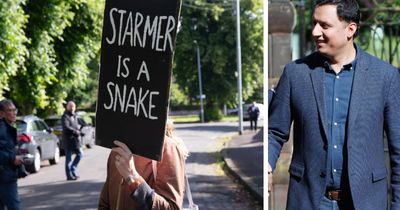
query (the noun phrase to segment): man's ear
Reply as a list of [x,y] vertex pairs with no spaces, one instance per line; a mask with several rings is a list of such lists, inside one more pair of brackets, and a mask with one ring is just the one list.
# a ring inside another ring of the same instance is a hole
[[351,22],[347,25],[346,30],[347,28],[346,32],[347,30],[347,38],[349,39],[353,37],[354,37],[355,33],[356,34],[358,27],[356,23],[352,22]]

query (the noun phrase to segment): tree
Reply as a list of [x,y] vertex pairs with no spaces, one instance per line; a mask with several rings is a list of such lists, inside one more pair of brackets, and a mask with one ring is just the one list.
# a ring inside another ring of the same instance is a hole
[[73,99],[80,105],[91,106],[96,100],[97,94],[97,81],[98,77],[101,37],[101,29],[103,17],[102,13],[104,5],[97,1],[93,0],[90,1],[80,2],[70,9],[75,15],[70,26],[65,29],[61,39],[54,43],[59,64],[58,67],[59,70],[58,77],[59,82],[49,86],[48,90],[54,97],[52,101],[57,101],[57,104],[52,104],[53,110],[57,110],[65,99],[69,100]]
[[50,103],[50,98],[46,90],[47,86],[57,82],[57,75],[58,71],[57,66],[56,54],[53,46],[55,41],[60,38],[65,28],[70,24],[74,14],[69,10],[73,1],[60,1],[54,0],[50,1],[44,0],[32,0],[27,3],[24,9],[29,18],[25,32],[30,41],[27,47],[29,54],[21,69],[13,79],[14,83],[10,84],[12,87],[11,94],[14,99],[19,105],[22,113],[31,113],[36,108],[46,108]]
[[73,99],[79,107],[77,108],[90,111],[94,111],[97,100],[98,81],[99,75],[100,61],[99,63],[100,57],[100,52],[98,52],[95,58],[92,58],[88,65],[89,70],[89,74],[86,79],[83,86],[80,86],[76,88],[72,88],[68,93],[68,94],[66,98],[67,100],[71,100]]
[[175,79],[172,79],[170,90],[171,91],[170,96],[170,105],[171,107],[175,107],[184,105],[188,105],[188,100],[186,95],[181,91],[179,86],[176,82]]
[[[27,22],[19,21],[25,24],[23,34],[28,41],[21,41],[23,45],[22,49],[26,49],[27,53],[22,53],[27,58],[22,60],[17,66],[17,73],[11,74],[13,82],[9,84],[9,88],[6,94],[16,101],[20,108],[23,114],[37,113],[41,114],[60,111],[63,103],[71,89],[82,87],[85,83],[90,71],[87,65],[90,60],[96,57],[100,47],[100,43],[102,16],[102,6],[97,6],[103,2],[97,2],[93,0],[28,0],[20,11],[23,16],[29,17]],[[11,67],[7,72],[14,72]]]
[[[181,28],[177,38],[174,73],[176,80],[180,87],[184,87],[182,91],[190,97],[192,102],[197,100],[198,90],[197,64],[194,40],[196,40],[200,48],[201,55],[203,91],[206,96],[206,108],[205,112],[217,113],[217,118],[221,105],[226,104],[232,107],[237,104],[237,79],[235,75],[236,67],[236,32],[235,17],[232,10],[234,5],[232,1],[219,0],[212,3],[204,1],[189,1],[190,4],[183,3],[181,18]],[[263,43],[262,6],[262,0],[246,0],[241,2],[241,28],[243,88],[244,101],[254,94],[255,90],[262,86],[263,79],[262,74]],[[215,117],[211,117],[210,121]]]
[[1,30],[0,39],[0,96],[3,96],[5,91],[9,91],[10,85],[9,87],[10,77],[11,77],[17,74],[18,70],[22,68],[19,67],[24,63],[28,53],[26,46],[28,40],[25,34],[24,29],[27,22],[27,15],[24,13],[23,6],[26,2],[25,0],[4,0],[0,2],[0,32]]

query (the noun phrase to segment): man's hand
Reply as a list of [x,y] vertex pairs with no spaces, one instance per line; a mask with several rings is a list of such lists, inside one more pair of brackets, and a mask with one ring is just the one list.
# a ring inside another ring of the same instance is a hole
[[139,176],[139,175],[135,167],[134,158],[132,153],[128,147],[127,146],[127,145],[119,141],[114,141],[114,144],[118,146],[118,147],[113,148],[112,151],[116,152],[118,154],[114,157],[116,158],[115,164],[117,169],[121,176],[125,179],[130,176],[136,177]]
[[272,169],[269,163],[268,164],[268,195],[272,190],[273,178],[272,173]]
[[19,155],[17,155],[14,161],[14,165],[18,165],[16,166],[23,164],[23,157]]

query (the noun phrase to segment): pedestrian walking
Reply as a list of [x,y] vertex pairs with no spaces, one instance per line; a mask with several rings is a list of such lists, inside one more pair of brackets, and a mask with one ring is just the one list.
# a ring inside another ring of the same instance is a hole
[[258,118],[260,114],[260,111],[256,104],[256,102],[253,102],[249,107],[247,111],[249,115],[250,121],[250,126],[251,130],[257,130],[257,124]]
[[7,99],[0,100],[0,210],[8,209],[11,210],[21,210],[20,201],[18,193],[17,178],[17,173],[18,167],[23,164],[23,160],[22,156],[16,155],[17,135],[17,130],[12,125],[16,120],[17,110],[14,104],[11,100]]
[[[66,106],[66,109],[61,119],[62,123],[62,138],[64,146],[65,154],[65,169],[67,180],[76,180],[80,177],[75,173],[79,163],[83,156],[83,152],[81,148],[80,138],[81,138],[80,126],[78,123],[77,116],[75,112],[76,106],[73,101],[69,101]],[[72,161],[72,155],[75,154],[75,157]]]
[[272,181],[272,174],[283,145],[289,138],[289,134],[293,121],[293,154],[289,169],[290,177],[288,194],[287,209],[303,210],[316,209],[325,210],[330,209],[387,210],[388,174],[385,165],[384,138],[384,130],[387,135],[391,164],[391,184],[392,190],[391,209],[400,209],[400,93],[400,74],[395,67],[368,54],[353,42],[359,28],[360,10],[356,0],[318,0],[313,12],[313,27],[312,34],[317,51],[308,56],[287,64],[284,69],[269,109],[268,152],[268,178]]
[[113,141],[117,147],[112,149],[107,164],[107,178],[102,190],[100,197],[98,210],[119,209],[181,209],[183,200],[183,195],[185,187],[185,159],[187,155],[187,150],[182,141],[173,135],[173,124],[169,120],[166,125],[166,133],[164,141],[162,157],[161,161],[157,162],[147,158],[132,154],[129,148],[123,143],[119,141]]

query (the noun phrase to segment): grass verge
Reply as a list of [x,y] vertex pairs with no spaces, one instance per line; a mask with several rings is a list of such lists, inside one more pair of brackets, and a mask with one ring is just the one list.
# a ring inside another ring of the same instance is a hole
[[[198,115],[185,115],[183,116],[171,116],[172,120],[173,118],[174,123],[199,123],[200,121],[200,119]],[[238,116],[227,115],[229,116],[225,116],[218,122],[237,122],[238,120]]]

